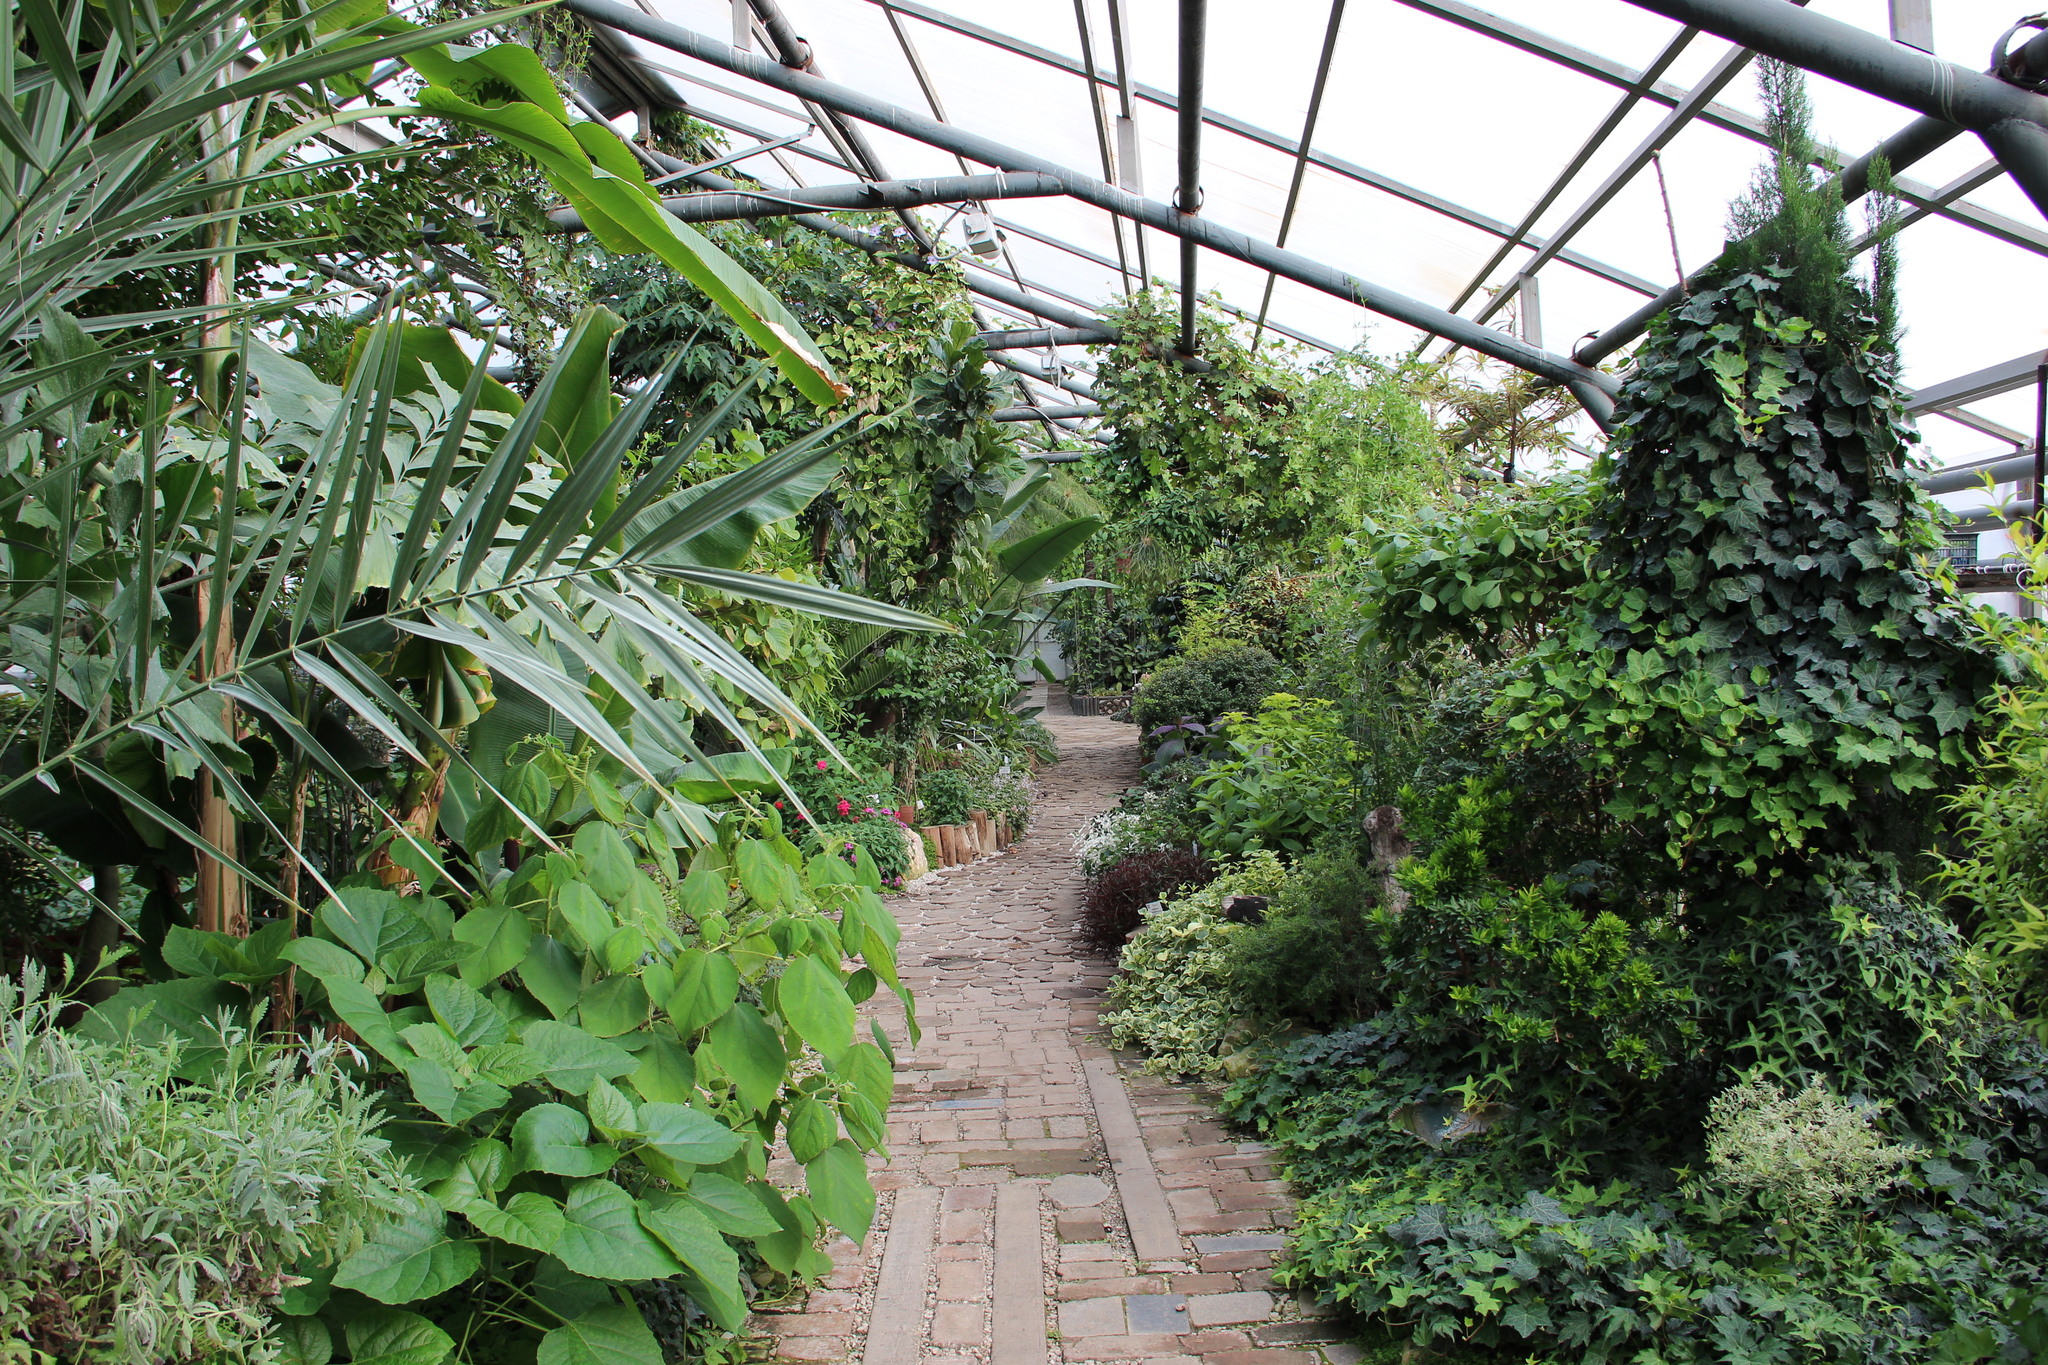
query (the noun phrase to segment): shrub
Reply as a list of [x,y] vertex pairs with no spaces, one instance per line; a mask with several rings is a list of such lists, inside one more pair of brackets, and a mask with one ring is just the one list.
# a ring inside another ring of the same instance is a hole
[[903,826],[889,814],[849,822],[822,824],[812,827],[806,845],[814,851],[835,852],[851,865],[856,864],[858,852],[866,851],[885,888],[900,889],[909,870],[910,856]]
[[1792,1096],[1775,1083],[1751,1080],[1730,1088],[1712,1101],[1707,1122],[1707,1155],[1716,1180],[1729,1190],[1751,1190],[1765,1196],[1796,1220],[1809,1221],[1830,1215],[1845,1203],[1866,1204],[1892,1185],[1896,1172],[1915,1152],[1911,1147],[1885,1144],[1876,1132],[1873,1111],[1835,1096],[1817,1079]]
[[1135,853],[1114,863],[1089,879],[1083,906],[1082,937],[1090,947],[1113,953],[1143,922],[1142,907],[1186,888],[1202,886],[1216,874],[1208,860],[1198,853],[1183,848],[1161,848]]
[[1264,921],[1233,941],[1232,971],[1237,993],[1255,1013],[1324,1028],[1348,1023],[1370,1013],[1379,1002],[1378,951],[1368,917],[1377,902],[1376,884],[1355,850],[1341,846],[1317,851],[1303,860],[1273,899]]
[[1120,954],[1120,972],[1107,991],[1112,1009],[1101,1018],[1114,1046],[1136,1048],[1148,1054],[1147,1068],[1161,1074],[1205,1076],[1219,1072],[1223,1051],[1241,1011],[1230,987],[1229,941],[1245,927],[1222,919],[1223,902],[1236,895],[1269,895],[1280,887],[1286,873],[1273,855],[1258,850],[1240,867],[1168,903],[1148,917]]
[[376,1104],[342,1069],[342,1049],[329,1042],[298,1049],[261,1046],[239,1027],[202,1025],[196,1045],[148,1041],[108,1029],[93,1037],[57,1028],[62,1001],[44,993],[41,973],[31,964],[18,982],[0,978],[0,1343],[0,1359],[148,1365],[167,1360],[249,1361],[267,1359],[274,1340],[269,1310],[296,1268],[346,1257],[413,1190],[376,1130]]
[[972,810],[979,809],[976,785],[965,771],[942,768],[925,772],[919,776],[917,788],[920,821],[927,825],[958,825],[966,822]]
[[1299,854],[1321,835],[1347,821],[1356,809],[1358,794],[1357,750],[1341,733],[1342,722],[1332,703],[1277,693],[1266,698],[1255,718],[1236,711],[1226,716],[1223,737],[1229,756],[1211,759],[1193,778],[1192,795],[1200,825],[1197,841],[1213,856],[1238,856],[1256,847],[1287,854]]
[[1281,670],[1278,661],[1264,650],[1251,646],[1231,646],[1165,663],[1140,685],[1133,700],[1132,717],[1141,735],[1186,716],[1206,723],[1232,711],[1252,712],[1275,687]]

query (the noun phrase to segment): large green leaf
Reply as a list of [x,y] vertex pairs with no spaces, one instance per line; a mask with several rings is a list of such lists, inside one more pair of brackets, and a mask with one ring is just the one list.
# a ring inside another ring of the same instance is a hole
[[189,978],[140,987],[125,987],[87,1013],[77,1027],[86,1036],[117,1042],[130,1038],[144,1045],[175,1044],[179,1050],[178,1074],[190,1080],[208,1075],[225,1054],[221,1026],[245,1027],[252,1004],[247,990],[206,978]]
[[590,1310],[548,1333],[540,1342],[535,1365],[663,1365],[663,1352],[637,1308],[620,1305],[610,1305]]
[[601,1174],[617,1162],[619,1151],[607,1144],[590,1144],[590,1121],[577,1110],[561,1104],[544,1103],[524,1112],[514,1124],[512,1149],[518,1168],[563,1176],[586,1177]]
[[472,1201],[458,1210],[480,1231],[489,1236],[545,1254],[552,1253],[560,1237],[565,1222],[561,1207],[544,1195],[528,1191],[513,1195],[502,1208],[483,1200]]
[[343,887],[319,908],[315,918],[316,928],[373,963],[396,950],[432,941],[435,935],[398,893],[370,887]]
[[585,1094],[599,1077],[609,1080],[630,1073],[637,1065],[631,1053],[578,1027],[554,1021],[539,1021],[527,1026],[519,1040],[538,1057],[550,1082],[569,1094]]
[[700,1061],[707,1051],[718,1068],[733,1081],[742,1103],[755,1113],[764,1112],[779,1091],[788,1064],[779,1035],[769,1027],[751,1004],[738,1001],[711,1026],[706,1046],[699,1054]]
[[420,1199],[402,1216],[380,1227],[363,1246],[341,1264],[333,1283],[340,1288],[354,1289],[386,1304],[400,1304],[434,1296],[468,1279],[480,1267],[480,1253],[474,1243],[449,1237],[445,1212],[432,1200]]
[[840,1139],[806,1165],[806,1184],[812,1205],[818,1213],[856,1242],[863,1241],[872,1222],[876,1204],[876,1194],[868,1179],[864,1160],[856,1147],[847,1139]]
[[697,1284],[692,1288],[703,1293],[702,1305],[717,1325],[730,1331],[740,1329],[747,1315],[747,1301],[740,1287],[740,1268],[737,1254],[705,1214],[693,1204],[671,1196],[655,1195],[641,1201],[638,1214],[643,1225],[695,1274]]
[[628,1282],[664,1278],[683,1269],[678,1260],[640,1223],[635,1199],[621,1187],[603,1178],[576,1181],[570,1188],[564,1210],[564,1225],[553,1252],[573,1272],[594,1278]]
[[788,963],[778,984],[777,1003],[781,1014],[806,1042],[833,1063],[852,1045],[856,1009],[837,975],[814,956],[804,953]]
[[345,1333],[350,1348],[352,1365],[441,1365],[453,1354],[455,1343],[445,1332],[416,1313],[370,1306],[353,1311],[348,1316]]
[[735,1155],[743,1145],[742,1136],[701,1111],[682,1104],[667,1102],[647,1102],[638,1109],[639,1129],[650,1146],[675,1161],[704,1166],[717,1165]]
[[1102,528],[1105,523],[1097,517],[1081,517],[1047,528],[999,551],[997,557],[1005,572],[1022,583],[1031,584],[1050,577],[1068,557]]

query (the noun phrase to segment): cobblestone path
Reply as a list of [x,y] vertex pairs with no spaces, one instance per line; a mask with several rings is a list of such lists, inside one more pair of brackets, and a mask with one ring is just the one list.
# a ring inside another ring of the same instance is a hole
[[[1350,1365],[1357,1358],[1328,1320],[1272,1288],[1268,1267],[1292,1215],[1264,1145],[1235,1140],[1214,1116],[1210,1094],[1150,1078],[1106,1048],[1096,1029],[1111,965],[1077,947],[1074,922],[1082,888],[1070,837],[1137,777],[1136,735],[1130,725],[1069,715],[1058,692],[1044,716],[1058,738],[1064,760],[1039,776],[1040,798],[1029,839],[1008,854],[949,871],[892,903],[903,928],[900,970],[917,997],[923,1044],[899,1053],[888,1162],[874,1167],[883,1207],[864,1249],[842,1240],[831,1249],[838,1269],[804,1302],[760,1315],[782,1360],[875,1365],[1026,1365],[1143,1360],[1188,1365]],[[900,1016],[884,1020],[900,1039]]]

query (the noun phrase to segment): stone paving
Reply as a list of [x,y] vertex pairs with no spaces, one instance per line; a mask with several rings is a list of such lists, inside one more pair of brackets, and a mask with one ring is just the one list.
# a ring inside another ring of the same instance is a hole
[[[1074,925],[1082,887],[1070,838],[1137,777],[1136,735],[1129,725],[1070,714],[1056,691],[1045,713],[1064,758],[1039,776],[1039,801],[1028,839],[1009,853],[945,872],[892,903],[903,928],[901,975],[916,993],[923,1043],[900,1051],[888,1160],[872,1164],[883,1206],[864,1249],[842,1239],[830,1249],[837,1269],[803,1301],[758,1315],[781,1360],[876,1365],[1070,1365],[1097,1361],[1150,1361],[1170,1365],[1353,1365],[1358,1355],[1332,1320],[1273,1288],[1269,1269],[1292,1206],[1262,1144],[1238,1140],[1216,1120],[1210,1093],[1150,1077],[1102,1044],[1095,1030],[1112,964],[1078,948]],[[880,1014],[894,1039],[902,1037],[900,1011]]]

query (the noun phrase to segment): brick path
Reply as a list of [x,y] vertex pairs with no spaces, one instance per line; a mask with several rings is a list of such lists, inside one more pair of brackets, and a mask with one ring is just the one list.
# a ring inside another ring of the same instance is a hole
[[[760,1314],[782,1360],[855,1365],[1045,1365],[1140,1360],[1189,1365],[1353,1365],[1358,1355],[1329,1320],[1272,1288],[1268,1268],[1292,1215],[1263,1145],[1237,1140],[1216,1121],[1207,1092],[1149,1078],[1100,1043],[1094,1030],[1111,964],[1077,949],[1073,924],[1081,888],[1070,836],[1136,778],[1135,732],[1126,724],[1068,715],[1063,703],[1046,711],[1064,760],[1039,776],[1040,798],[1029,839],[1010,853],[951,871],[892,903],[903,926],[902,976],[915,992],[925,1037],[917,1051],[900,1050],[897,1092],[889,1120],[891,1160],[873,1167],[884,1206],[864,1249],[842,1239],[831,1250],[838,1269],[804,1302]],[[884,1021],[901,1039],[900,1014]]]

